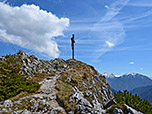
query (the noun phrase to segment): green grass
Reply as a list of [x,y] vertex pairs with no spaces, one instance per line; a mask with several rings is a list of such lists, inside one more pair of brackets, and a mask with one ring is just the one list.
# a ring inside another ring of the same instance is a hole
[[44,80],[44,78],[51,77],[55,75],[54,73],[50,74],[42,73],[38,73],[33,76],[32,77],[30,80],[31,81],[39,82]]
[[56,88],[59,92],[58,91],[57,96],[60,100],[60,101],[68,113],[68,111],[74,111],[75,109],[75,103],[74,102],[70,103],[67,101],[69,101],[69,97],[73,94],[73,91],[71,85],[64,83],[62,83],[58,82],[58,86],[57,84]]
[[[97,75],[98,75],[97,71],[91,66],[76,60],[73,62],[68,63],[69,67],[74,69],[67,71],[61,74],[60,78],[57,81],[57,85],[56,87],[58,91],[57,96],[62,103],[67,112],[72,110],[73,112],[75,109],[75,105],[76,105],[75,101],[70,103],[67,101],[69,101],[69,97],[74,93],[72,89],[72,87],[76,86],[84,95],[84,96],[90,103],[94,99],[93,95],[91,96],[85,96],[85,95],[88,90],[92,92],[92,93],[97,92],[97,89],[96,90],[92,88],[100,88],[103,86],[103,83],[99,81],[94,85],[92,83],[92,76]],[[100,101],[102,100],[102,96],[98,96],[98,100]],[[69,77],[71,77],[71,81],[69,83],[68,78]],[[85,88],[84,83],[86,84],[87,88]],[[93,86],[91,89],[88,87]],[[99,78],[103,78],[102,76]],[[70,61],[69,59],[68,61]],[[88,81],[89,80],[91,81]]]
[[127,107],[123,104],[126,104],[124,102],[114,105],[112,105],[112,107],[106,111],[106,113],[111,114],[113,114],[113,110],[116,108],[122,109],[123,112],[126,111]]
[[27,79],[20,73],[21,65],[22,65],[21,61],[21,57],[19,54],[18,56],[12,55],[7,55],[6,57],[6,61],[2,62],[0,62],[0,101],[2,101],[13,97],[21,93],[22,92],[26,92],[30,94],[31,93],[35,92],[39,89],[40,85],[36,82],[35,81],[31,81]]

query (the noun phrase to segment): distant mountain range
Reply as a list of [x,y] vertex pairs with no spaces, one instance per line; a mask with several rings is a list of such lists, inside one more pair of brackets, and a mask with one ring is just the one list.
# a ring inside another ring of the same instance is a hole
[[140,87],[134,89],[130,91],[131,93],[139,95],[142,99],[145,99],[152,103],[152,85],[148,86]]
[[152,103],[152,80],[146,76],[141,74],[135,73],[129,73],[122,75],[116,75],[112,73],[104,73],[103,75],[106,77],[111,87],[113,92],[120,91],[118,90],[124,91],[122,90],[127,90],[134,94],[136,94],[142,98],[143,99],[145,99]]
[[126,90],[130,91],[136,88],[140,87],[149,86],[147,85],[152,85],[152,80],[146,76],[141,74],[135,73],[129,73],[122,75],[117,75],[110,73],[104,73],[103,75],[106,77],[111,87],[117,91],[120,90]]

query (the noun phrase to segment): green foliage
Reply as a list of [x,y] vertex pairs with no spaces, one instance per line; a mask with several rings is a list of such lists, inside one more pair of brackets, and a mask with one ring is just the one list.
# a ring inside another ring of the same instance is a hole
[[73,112],[75,109],[75,103],[71,102],[72,103],[67,102],[69,101],[69,97],[73,94],[73,91],[71,85],[68,84],[60,81],[58,81],[58,86],[57,84],[56,88],[59,92],[57,94],[58,99],[60,99],[60,101],[65,109],[66,109],[67,112],[72,110]]
[[23,76],[22,76],[20,72],[21,64],[20,62],[21,58],[20,56],[16,57],[16,59],[14,55],[8,55],[7,54],[6,59],[4,62],[0,62],[0,101],[2,101],[10,98],[13,97],[22,92],[26,92],[31,93],[37,91],[39,88],[39,84],[37,82],[33,82],[28,80]]
[[83,79],[87,79],[88,77],[88,76],[85,72],[83,78]]
[[120,103],[115,105],[111,105],[113,106],[105,112],[108,113],[113,114],[113,110],[116,108],[122,109],[123,112],[125,112],[127,108],[124,104],[124,102],[122,102]]
[[145,114],[152,114],[152,104],[150,103],[146,100],[142,100],[137,94],[133,95],[126,90],[123,92],[119,91],[116,93],[114,93],[115,98],[118,103],[124,102],[131,107],[135,109],[144,113]]

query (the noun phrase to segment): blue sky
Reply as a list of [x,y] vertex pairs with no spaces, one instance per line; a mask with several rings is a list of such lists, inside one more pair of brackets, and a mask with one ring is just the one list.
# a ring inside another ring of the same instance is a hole
[[49,60],[57,57],[65,59],[69,59],[71,56],[71,48],[70,39],[72,34],[74,33],[76,42],[75,47],[75,58],[79,60],[87,63],[92,65],[101,73],[108,72],[113,73],[118,75],[123,74],[129,72],[137,72],[152,77],[152,32],[152,1],[148,0],[5,0],[1,0],[0,7],[0,55],[5,55],[11,53],[15,53],[14,50],[22,50],[29,54],[34,54],[40,58]]

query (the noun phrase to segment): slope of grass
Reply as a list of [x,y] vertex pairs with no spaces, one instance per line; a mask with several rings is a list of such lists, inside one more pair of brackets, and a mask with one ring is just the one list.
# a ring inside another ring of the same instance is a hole
[[[75,109],[75,102],[70,102],[69,104],[69,98],[73,93],[72,87],[76,86],[83,94],[85,99],[86,98],[91,103],[94,98],[93,95],[89,96],[86,96],[86,93],[89,91],[93,93],[97,93],[98,89],[102,87],[103,85],[103,83],[99,81],[96,81],[96,84],[92,84],[94,83],[92,82],[96,80],[93,77],[96,75],[98,75],[98,72],[91,66],[76,60],[72,61],[73,60],[69,60],[67,61],[69,68],[71,68],[72,69],[62,73],[60,77],[57,81],[57,85],[56,87],[58,91],[57,96],[63,105],[67,112],[76,110]],[[99,102],[100,101],[102,100],[102,96],[99,95],[98,98]],[[99,78],[103,78],[102,76]]]
[[0,62],[0,101],[2,101],[13,97],[21,93],[22,92],[32,93],[37,91],[38,90],[40,86],[37,82],[33,81],[31,81],[27,79],[20,73],[21,65],[22,65],[21,61],[21,57],[19,54],[18,56],[12,55],[7,55],[5,61]]

